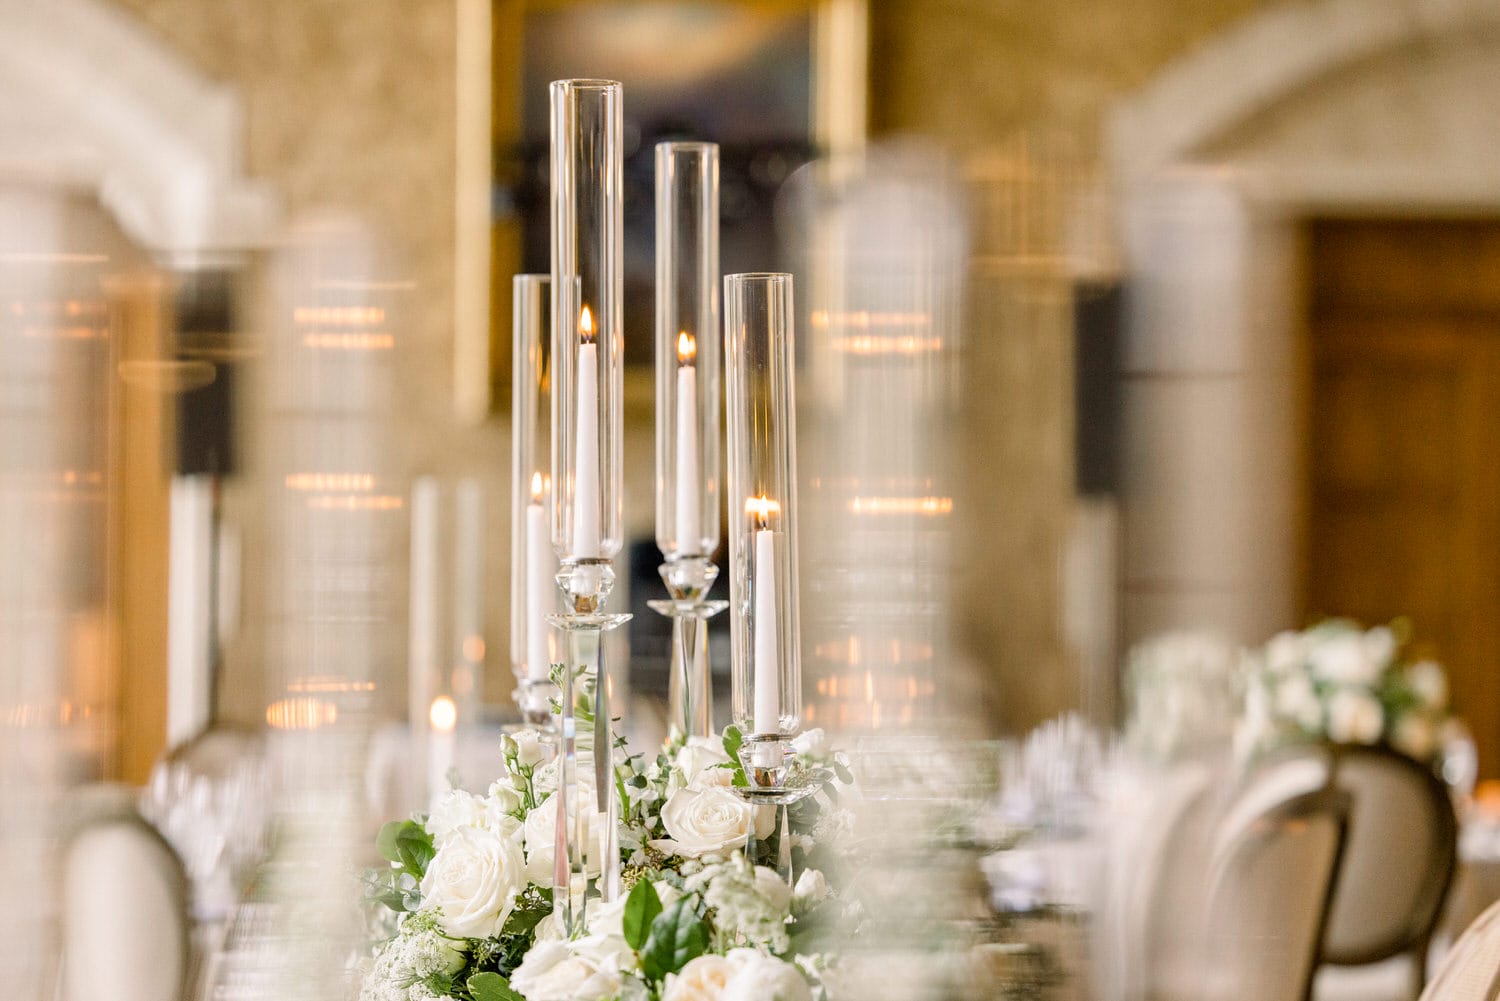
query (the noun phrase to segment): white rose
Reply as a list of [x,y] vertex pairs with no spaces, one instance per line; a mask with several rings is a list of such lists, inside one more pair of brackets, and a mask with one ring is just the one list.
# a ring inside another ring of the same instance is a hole
[[1336,742],[1372,744],[1378,741],[1383,729],[1384,721],[1381,706],[1373,696],[1362,690],[1346,688],[1335,693],[1328,705],[1328,736]]
[[710,954],[697,957],[687,963],[679,973],[670,976],[661,1001],[721,1001],[729,982],[736,972],[736,967],[726,957]]
[[[550,794],[528,813],[523,827],[522,838],[525,847],[526,873],[529,881],[544,886],[551,886],[554,876],[554,869],[558,804],[555,794]],[[598,855],[593,838],[588,836],[594,825],[590,823],[585,833],[585,862],[588,875],[597,875],[600,869]],[[592,823],[597,815],[590,809],[585,814]],[[569,817],[576,817],[576,812]]]
[[[562,757],[556,757],[536,769],[533,776],[533,782],[537,795],[542,796],[554,791],[558,788],[558,777],[562,769]],[[592,756],[586,753],[580,748],[575,761],[575,775],[578,787],[587,791],[588,796],[594,796],[596,786]]]
[[1431,758],[1437,747],[1437,732],[1430,719],[1420,712],[1409,712],[1398,719],[1393,729],[1392,742],[1397,749],[1419,761],[1425,761]]
[[1306,657],[1305,641],[1301,633],[1287,631],[1276,635],[1265,646],[1265,661],[1267,669],[1273,673],[1280,674],[1289,673],[1301,667]]
[[427,831],[433,837],[435,845],[439,847],[461,826],[482,827],[485,810],[484,802],[472,793],[458,789],[451,789],[439,794],[433,804],[425,825]]
[[525,862],[521,849],[514,839],[470,826],[458,827],[432,859],[420,887],[425,903],[440,911],[442,925],[449,935],[467,938],[484,938],[498,934],[514,905],[516,896],[526,885]]
[[812,994],[805,978],[795,966],[752,949],[733,949],[726,956],[734,971],[717,1001],[812,1001]]
[[813,906],[824,900],[830,891],[825,875],[819,870],[810,868],[804,870],[798,878],[793,891],[793,898],[801,905],[805,907]]
[[784,911],[789,907],[792,897],[792,889],[782,877],[773,869],[766,866],[755,866],[753,874],[755,890],[768,901],[777,911]]
[[1364,640],[1364,633],[1352,632],[1338,632],[1321,639],[1313,646],[1311,653],[1313,673],[1322,680],[1341,684],[1368,685],[1375,681],[1385,665],[1369,656]]
[[618,994],[623,980],[617,971],[606,964],[602,967],[587,956],[573,951],[566,943],[549,941],[535,944],[509,979],[511,987],[530,1001],[600,1001]]
[[813,728],[803,732],[793,739],[791,743],[794,750],[799,755],[820,757],[828,755],[831,751],[830,743],[825,732],[822,728]]
[[1431,709],[1445,709],[1448,698],[1448,685],[1445,673],[1441,666],[1430,660],[1423,660],[1412,665],[1407,671],[1407,682],[1421,700],[1424,706]]
[[670,838],[652,841],[651,845],[666,853],[691,858],[744,846],[755,823],[755,809],[729,789],[717,786],[678,790],[669,797],[660,814]]
[[519,824],[510,813],[520,802],[514,793],[496,785],[487,797],[480,797],[463,790],[450,790],[443,794],[434,805],[425,825],[439,850],[462,826],[476,828],[507,837],[517,835]]
[[690,736],[675,757],[674,765],[689,785],[693,784],[701,777],[708,779],[707,784],[722,784],[718,775],[703,775],[706,771],[730,775],[730,771],[716,766],[730,762],[730,758],[723,748],[722,741],[710,737]]

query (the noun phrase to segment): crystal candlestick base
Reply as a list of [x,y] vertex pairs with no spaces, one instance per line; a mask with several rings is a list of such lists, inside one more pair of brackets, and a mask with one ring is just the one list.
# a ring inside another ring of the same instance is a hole
[[[558,585],[572,611],[547,617],[549,622],[564,633],[567,657],[562,674],[557,724],[559,749],[558,814],[559,849],[565,838],[567,851],[556,852],[554,874],[554,907],[568,936],[586,926],[587,861],[591,828],[597,835],[596,850],[600,852],[599,893],[605,903],[617,899],[621,888],[621,865],[618,838],[620,808],[613,771],[614,741],[610,685],[602,654],[602,633],[628,622],[631,615],[601,613],[615,577],[608,560],[576,560],[566,562],[557,575]],[[584,765],[593,769],[595,801],[584,803],[578,774],[575,676],[581,667],[584,677],[593,681],[593,722],[592,751]]]
[[791,858],[791,842],[787,808],[814,793],[833,778],[832,770],[810,765],[798,756],[789,739],[776,734],[746,736],[737,754],[748,781],[747,787],[737,787],[734,791],[752,805],[776,810],[776,820],[769,835],[761,837],[756,832],[760,825],[755,825],[746,843],[746,855],[752,864],[772,867],[791,886],[795,878]]
[[665,562],[658,570],[672,598],[649,601],[650,608],[672,620],[671,663],[669,680],[668,725],[688,736],[712,737],[713,733],[713,696],[707,620],[725,609],[728,602],[704,600],[718,575],[718,567],[705,557],[683,557]]

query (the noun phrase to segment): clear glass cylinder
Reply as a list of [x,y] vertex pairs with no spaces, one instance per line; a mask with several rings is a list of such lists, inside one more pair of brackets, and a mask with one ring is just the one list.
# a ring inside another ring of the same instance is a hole
[[620,83],[600,80],[564,80],[551,83],[551,238],[553,394],[552,398],[553,546],[564,561],[611,559],[622,544],[622,407],[623,382],[622,269],[622,96]]
[[656,529],[658,545],[668,561],[681,556],[710,556],[717,547],[719,538],[720,389],[719,310],[719,152],[717,144],[696,142],[666,142],[656,145]]
[[512,502],[511,663],[518,681],[546,681],[555,658],[553,631],[544,616],[557,611],[556,556],[552,546],[551,402],[552,376],[551,283],[548,275],[524,274],[513,278]]
[[748,734],[794,734],[799,726],[801,703],[800,645],[797,582],[793,281],[790,274],[752,273],[724,277],[725,348],[727,361],[728,495],[731,553],[732,713],[737,724]]

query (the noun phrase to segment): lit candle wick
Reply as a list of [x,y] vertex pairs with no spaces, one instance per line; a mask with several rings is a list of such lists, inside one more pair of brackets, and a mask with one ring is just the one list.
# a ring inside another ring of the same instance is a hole
[[694,337],[685,331],[681,331],[677,343],[677,355],[679,364],[686,366],[694,364],[696,355],[696,342]]

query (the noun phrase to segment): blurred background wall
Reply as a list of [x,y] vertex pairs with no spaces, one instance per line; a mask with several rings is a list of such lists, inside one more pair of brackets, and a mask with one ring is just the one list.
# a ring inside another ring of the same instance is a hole
[[[1102,172],[1104,119],[1111,104],[1158,70],[1258,4],[1156,0],[1147,4],[998,5],[984,0],[939,3],[888,0],[869,7],[871,133],[923,132],[952,148],[980,186],[979,202],[998,220],[975,245],[981,279],[973,288],[977,323],[962,368],[968,403],[962,435],[1000,460],[964,464],[959,519],[973,545],[958,584],[961,640],[982,672],[1002,683],[985,687],[996,723],[1020,728],[1080,702],[1086,685],[1066,621],[1065,554],[1086,520],[1074,502],[1072,292],[1078,269],[1100,267],[1066,255],[1063,194],[1047,189],[1062,171],[1088,185]],[[338,0],[288,4],[241,0],[111,0],[210,77],[234,85],[244,102],[246,170],[273,183],[289,215],[326,206],[358,206],[369,222],[390,237],[424,307],[410,316],[412,344],[398,405],[413,418],[398,424],[413,472],[476,474],[485,489],[490,555],[487,580],[490,650],[505,650],[506,562],[496,543],[506,538],[508,429],[502,417],[471,424],[454,417],[453,292],[455,262],[454,191],[460,12],[455,5],[376,0],[352,9]],[[230,720],[257,724],[264,714],[254,627],[229,653],[221,712]],[[645,513],[650,495],[649,418],[637,414],[628,507]],[[1010,196],[983,197],[996,187],[1040,202],[1036,229],[1019,239],[1010,225]],[[514,24],[516,3],[495,5],[495,30]],[[491,669],[487,698],[504,699],[505,671]],[[257,615],[253,594],[247,593],[247,616]],[[497,81],[514,70],[497,66]]]
[[[1171,625],[1216,625],[1249,642],[1310,612],[1300,539],[1305,515],[1299,402],[1303,223],[1321,213],[1412,214],[1413,193],[1454,183],[1415,164],[1440,146],[1457,165],[1484,131],[1482,75],[1495,64],[1489,41],[1444,32],[1475,5],[1394,1],[1369,4],[1163,1],[1005,4],[985,0],[883,0],[868,5],[870,135],[923,132],[951,148],[971,186],[973,235],[963,424],[953,431],[986,461],[963,463],[954,516],[967,550],[954,586],[961,647],[978,672],[994,726],[1019,729],[1071,706],[1110,718],[1120,643]],[[414,473],[477,475],[486,491],[488,649],[505,650],[508,426],[500,414],[477,421],[455,418],[454,316],[461,50],[486,23],[465,21],[464,4],[309,2],[110,0],[212,78],[235,85],[244,102],[247,170],[272,182],[289,210],[354,204],[392,238],[423,305],[412,317],[413,352],[400,386],[401,442]],[[1137,426],[1215,420],[1274,424],[1270,437],[1207,430],[1198,450],[1164,439],[1129,444],[1111,483],[1080,487],[1076,330],[1083,289],[1112,287],[1143,238],[1118,224],[1147,210],[1132,186],[1160,167],[1230,168],[1218,177],[1282,178],[1281,194],[1244,196],[1238,181],[1187,184],[1165,198],[1166,214],[1193,197],[1218,221],[1177,237],[1179,244],[1237,256],[1198,288],[1199,303],[1227,296],[1238,304],[1190,335],[1200,344],[1231,342],[1256,298],[1281,303],[1263,337],[1262,379],[1233,413],[1173,409],[1145,388],[1172,374],[1221,379],[1224,371],[1132,358],[1123,407]],[[627,510],[648,535],[651,482],[649,412],[636,412],[627,446]],[[1270,515],[1241,499],[1227,526],[1173,519],[1235,496],[1237,476],[1276,480]],[[262,713],[253,645],[232,652],[230,669],[247,681],[225,685],[227,716],[253,723]],[[1174,118],[1190,129],[1195,108],[1220,117],[1155,163],[1133,161]],[[1367,167],[1393,154],[1408,159],[1408,186],[1372,180]],[[489,11],[500,52],[521,4],[500,0]],[[495,66],[495,115],[515,96],[515,66]],[[491,655],[486,698],[501,701],[510,682],[498,658]],[[1267,52],[1302,69],[1256,83]],[[1152,493],[1167,482],[1208,484],[1197,498]],[[1227,552],[1218,536],[1229,538],[1229,583],[1199,572]],[[1353,39],[1341,54],[1312,44],[1325,35]],[[491,342],[503,346],[509,316],[495,314]],[[497,252],[493,280],[508,280],[510,264]],[[1438,126],[1419,125],[1440,107],[1453,107]],[[1410,128],[1394,126],[1386,107],[1400,107]],[[1394,599],[1351,610],[1378,616]],[[1337,120],[1367,123],[1339,131],[1324,128]],[[1197,64],[1193,96],[1180,81]],[[1227,248],[1216,225],[1240,235]],[[1133,482],[1139,504],[1120,503]]]

